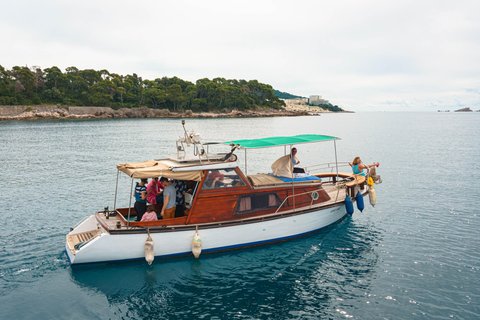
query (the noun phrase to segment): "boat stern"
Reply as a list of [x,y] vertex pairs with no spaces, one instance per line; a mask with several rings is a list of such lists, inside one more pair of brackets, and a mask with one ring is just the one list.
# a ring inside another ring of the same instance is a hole
[[77,252],[83,247],[87,245],[97,238],[102,236],[102,230],[96,219],[94,215],[82,219],[76,226],[72,227],[70,232],[66,236],[65,250],[70,264],[74,264],[76,259]]

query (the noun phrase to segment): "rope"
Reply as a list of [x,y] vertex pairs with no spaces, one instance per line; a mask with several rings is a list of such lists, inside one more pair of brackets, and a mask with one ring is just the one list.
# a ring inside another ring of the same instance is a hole
[[347,181],[345,180],[341,180],[343,181],[338,181],[335,183],[335,187],[338,189],[344,189],[348,188],[346,186]]
[[75,246],[74,244],[74,249],[78,251],[81,247],[85,245],[88,241],[84,241],[79,243],[78,242]]

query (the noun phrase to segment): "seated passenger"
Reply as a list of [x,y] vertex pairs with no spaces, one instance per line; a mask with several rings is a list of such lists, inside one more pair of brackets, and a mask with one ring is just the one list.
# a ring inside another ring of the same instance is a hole
[[297,150],[295,147],[291,149],[291,154],[293,170],[293,173],[305,173],[305,171],[304,169],[299,167],[295,167],[296,164],[297,166],[300,162],[296,156],[297,152]]
[[352,168],[353,173],[356,174],[360,175],[365,176],[365,172],[362,171],[365,169],[367,169],[376,166],[377,166],[378,168],[379,162],[372,164],[368,165],[364,165],[361,160],[358,156],[354,158],[353,162],[349,163],[349,164]]
[[208,179],[213,179],[213,186],[218,187],[223,186],[223,182],[224,176],[223,174],[216,170],[212,170],[208,176]]
[[209,172],[204,184],[204,188],[207,189],[223,187],[224,185],[223,180],[225,175],[221,173],[217,170],[213,170]]
[[157,215],[155,211],[155,205],[151,204],[147,206],[147,211],[143,216],[141,220],[142,221],[153,221],[158,220],[157,217]]

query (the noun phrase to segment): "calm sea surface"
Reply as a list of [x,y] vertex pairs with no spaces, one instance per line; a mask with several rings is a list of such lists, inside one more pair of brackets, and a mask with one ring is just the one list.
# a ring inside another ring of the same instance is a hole
[[[350,161],[359,154],[365,163],[380,162],[379,172],[385,182],[376,188],[378,204],[343,220],[338,224],[315,234],[288,242],[226,253],[177,259],[157,260],[149,267],[145,261],[100,264],[70,267],[64,252],[65,235],[76,222],[107,205],[113,207],[117,164],[151,159],[174,153],[174,142],[182,133],[180,119],[51,120],[0,122],[0,319],[349,319],[480,319],[480,113],[359,113],[355,114],[329,114],[318,117],[233,119],[187,119],[187,129],[201,133],[203,141],[222,141],[234,139],[314,133],[342,137],[337,143],[339,161]],[[333,144],[298,145],[298,156],[303,165],[334,161]],[[267,172],[272,162],[283,153],[283,148],[248,152],[248,173]],[[130,185],[127,177],[120,177],[118,206],[127,205]],[[244,169],[244,152],[239,150],[239,160]]]

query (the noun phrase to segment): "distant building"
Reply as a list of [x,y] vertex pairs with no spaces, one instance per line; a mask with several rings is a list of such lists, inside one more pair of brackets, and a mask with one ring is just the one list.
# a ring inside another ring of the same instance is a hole
[[320,95],[310,95],[309,100],[310,101],[308,101],[310,105],[317,105],[327,104],[329,103],[328,100],[322,99],[322,96]]

